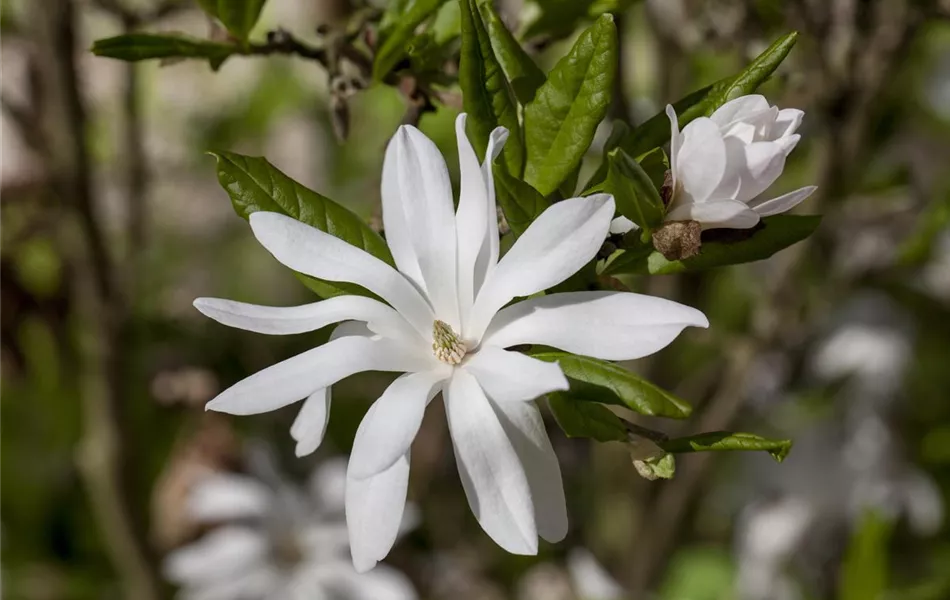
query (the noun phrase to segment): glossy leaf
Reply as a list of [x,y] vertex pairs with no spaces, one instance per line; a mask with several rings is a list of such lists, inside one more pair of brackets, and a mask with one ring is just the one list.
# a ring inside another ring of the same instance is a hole
[[555,419],[568,438],[585,437],[594,439],[601,442],[618,441],[625,441],[627,437],[627,431],[623,421],[604,406],[583,400],[574,398],[571,394],[555,392],[548,395],[548,402]]
[[[217,161],[217,174],[219,182],[229,195],[236,213],[246,220],[253,212],[262,211],[282,213],[337,237],[392,265],[394,262],[385,241],[358,216],[348,209],[298,183],[272,165],[265,158],[245,156],[230,152],[212,152]],[[300,275],[301,279],[312,289],[322,296],[327,297],[348,293],[369,294],[363,288],[351,284],[323,281]]]
[[645,380],[638,375],[614,363],[593,358],[562,352],[542,352],[531,355],[535,358],[549,362],[557,362],[570,382],[570,393],[573,398],[590,401],[624,406],[641,414],[681,419],[689,416],[693,408],[683,400]]
[[502,21],[489,0],[479,0],[478,8],[495,55],[518,101],[523,105],[529,103],[534,97],[537,90],[545,81],[545,76],[543,72],[528,55]]
[[526,159],[525,180],[545,196],[555,191],[580,163],[592,140],[596,129],[606,113],[617,68],[617,37],[612,15],[604,15],[582,33],[568,54],[558,62],[548,75],[547,81],[538,89],[534,100],[524,108]]
[[505,126],[509,131],[509,136],[502,153],[503,163],[513,177],[520,177],[523,170],[525,151],[514,93],[494,52],[491,41],[475,0],[461,0],[461,44],[459,70],[459,83],[463,93],[463,108],[468,115],[467,128],[477,154],[484,155],[490,135],[497,126]]
[[727,102],[744,95],[751,94],[774,72],[787,56],[797,41],[798,33],[794,31],[778,39],[759,55],[742,71],[728,82],[720,82],[715,85],[706,109],[707,116]]
[[217,17],[233,36],[243,41],[247,40],[249,34],[257,22],[264,4],[266,0],[218,0]]
[[409,42],[415,35],[416,28],[424,21],[435,14],[446,0],[416,0],[407,7],[405,11],[394,23],[391,30],[382,42],[375,55],[373,67],[373,75],[375,79],[379,80],[385,77],[399,62],[406,54],[406,49]]
[[615,149],[609,156],[608,176],[603,190],[614,196],[618,212],[632,221],[644,230],[649,231],[661,224],[664,216],[664,206],[658,191],[650,177],[638,163],[620,149]]
[[590,177],[584,187],[582,195],[586,195],[602,190],[601,186],[606,179],[609,166],[609,154],[615,149],[621,146],[621,142],[630,134],[630,126],[619,120],[614,120],[611,124],[611,130],[605,143],[602,152],[602,159],[598,168]]
[[[749,236],[738,241],[703,241],[699,254],[683,260],[668,260],[656,250],[635,260],[623,260],[619,257],[604,269],[605,274],[645,274],[660,275],[702,270],[722,266],[752,262],[765,259],[782,250],[810,236],[817,228],[821,220],[820,216],[777,215],[763,218],[758,227],[752,230],[713,230],[703,235],[722,235]],[[717,231],[729,232],[726,234],[716,234]]]
[[91,49],[94,55],[133,62],[152,59],[187,58],[206,59],[215,71],[230,55],[239,51],[235,45],[209,41],[178,34],[161,34],[133,33],[95,41]]
[[495,169],[496,199],[515,238],[519,237],[538,216],[549,206],[550,202],[532,187],[520,179],[511,176],[503,169]]
[[678,453],[708,451],[766,451],[778,462],[782,462],[788,454],[792,446],[792,440],[770,440],[754,434],[746,433],[720,432],[710,432],[687,437],[671,439],[657,443],[663,450],[673,453]]

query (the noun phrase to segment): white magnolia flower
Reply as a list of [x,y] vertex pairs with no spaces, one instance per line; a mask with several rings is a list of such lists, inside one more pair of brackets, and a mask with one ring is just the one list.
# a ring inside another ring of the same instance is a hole
[[670,301],[631,293],[591,292],[541,295],[507,307],[513,299],[535,295],[565,280],[596,256],[614,213],[613,197],[602,194],[560,201],[541,214],[500,260],[491,159],[499,152],[508,132],[498,127],[491,136],[486,160],[481,166],[464,132],[465,116],[456,120],[461,176],[461,196],[455,213],[447,168],[435,145],[414,127],[401,127],[387,148],[382,177],[383,222],[397,269],[340,239],[280,214],[259,212],[249,218],[255,236],[283,265],[320,279],[360,284],[384,301],[348,295],[293,308],[262,307],[224,300],[200,299],[194,304],[205,314],[227,325],[268,334],[301,333],[344,321],[329,342],[262,371],[234,385],[209,403],[207,408],[239,415],[270,411],[306,398],[291,432],[298,443],[298,455],[312,452],[323,438],[329,406],[329,386],[352,374],[370,370],[403,372],[368,411],[356,434],[347,478],[346,507],[354,564],[364,571],[386,556],[395,538],[406,498],[410,448],[428,404],[441,390],[459,472],[469,504],[483,529],[502,547],[516,554],[536,554],[539,536],[555,542],[566,534],[567,519],[559,467],[533,398],[569,387],[560,367],[505,348],[533,343],[609,360],[629,360],[650,354],[669,344],[684,327],[709,325],[702,312]]
[[344,521],[342,483],[346,467],[343,461],[331,461],[322,465],[314,474],[310,495],[282,480],[271,487],[255,477],[233,474],[212,474],[194,486],[188,499],[187,511],[196,522],[218,526],[196,541],[169,554],[163,564],[166,578],[182,588],[178,597],[189,600],[308,600],[322,598],[345,600],[414,600],[418,597],[407,577],[394,569],[382,566],[371,573],[358,574],[348,558],[348,539]]
[[[815,192],[816,186],[808,186],[771,199],[760,196],[782,174],[786,158],[799,142],[800,135],[795,133],[805,113],[797,109],[783,109],[773,106],[761,95],[746,95],[727,102],[708,117],[696,118],[680,131],[676,111],[668,104],[666,109],[671,125],[670,160],[672,187],[665,221],[680,221],[693,220],[701,223],[703,229],[723,228],[744,229],[753,227],[764,217],[788,211]],[[613,228],[623,233],[623,222],[617,220]]]

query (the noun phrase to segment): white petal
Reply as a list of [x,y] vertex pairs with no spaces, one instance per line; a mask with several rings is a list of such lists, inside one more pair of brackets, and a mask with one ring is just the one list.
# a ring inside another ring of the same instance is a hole
[[503,127],[497,127],[491,132],[486,151],[486,157],[481,166],[487,193],[486,216],[486,238],[476,261],[474,281],[474,290],[476,297],[490,272],[498,262],[500,238],[498,227],[498,216],[493,171],[493,162],[498,155],[502,151],[509,134],[508,130]]
[[726,165],[726,149],[718,127],[709,118],[698,118],[689,123],[682,131],[682,142],[676,158],[676,166],[678,181],[677,197],[682,196],[696,202],[704,202],[714,193],[724,176]]
[[595,194],[589,197],[568,199],[557,203],[545,210],[529,227],[497,265],[477,297],[470,326],[464,332],[465,339],[478,340],[496,312],[515,297],[524,297],[549,288],[565,280],[594,258],[606,237],[615,209],[613,197],[605,194]]
[[793,136],[796,140],[789,138],[775,142],[756,142],[743,147],[744,160],[737,165],[740,180],[740,185],[735,197],[738,201],[746,203],[766,190],[781,174],[784,168],[786,155],[785,144],[791,142],[796,141],[798,136]]
[[539,535],[549,542],[557,542],[563,539],[567,533],[568,521],[564,492],[558,460],[552,447],[539,410],[533,402],[517,402],[513,403],[493,403],[503,427],[518,455],[527,476],[533,502],[535,518]]
[[701,223],[703,230],[718,228],[747,229],[755,226],[759,221],[759,215],[745,204],[734,200],[719,200],[706,202],[682,205],[670,211],[666,216],[666,221],[676,221],[693,220]]
[[456,227],[451,184],[444,159],[435,144],[413,126],[401,126],[396,134],[398,166],[397,175],[406,218],[412,232],[412,240],[429,299],[437,315],[456,329],[460,328],[456,276]]
[[745,95],[727,102],[717,109],[709,118],[712,121],[723,130],[727,129],[734,121],[746,121],[753,115],[759,114],[768,110],[770,106],[767,100],[761,95]]
[[626,217],[622,216],[612,219],[609,229],[609,233],[613,235],[620,235],[628,233],[628,232],[640,228],[636,224]]
[[348,376],[359,372],[371,370],[386,371],[410,371],[425,370],[433,365],[434,357],[423,355],[384,338],[372,339],[353,336],[335,340],[269,367],[235,384],[220,394],[206,405],[206,409],[238,415],[256,414],[277,409],[307,397],[318,389],[327,387]]
[[666,113],[670,121],[671,129],[671,134],[669,163],[671,166],[671,176],[673,189],[677,189],[678,175],[677,158],[682,141],[678,121],[678,117],[672,105],[668,104],[666,107]]
[[260,516],[267,510],[273,498],[272,490],[253,478],[237,475],[215,474],[201,480],[193,486],[188,496],[186,507],[189,517],[199,522],[216,522]]
[[263,306],[217,298],[197,298],[193,305],[203,314],[227,326],[265,334],[294,334],[318,330],[325,326],[347,320],[363,321],[376,333],[389,337],[413,340],[419,339],[411,327],[392,307],[370,298],[352,295],[346,295],[300,306],[280,307]]
[[488,200],[485,180],[476,155],[465,133],[466,114],[462,113],[456,118],[456,131],[460,168],[460,195],[456,221],[458,241],[458,274],[460,310],[464,321],[474,301],[476,264],[478,257],[487,238],[486,234],[488,209]]
[[759,202],[750,203],[750,207],[762,217],[783,213],[789,211],[811,195],[818,188],[815,186],[807,186],[797,190],[784,194],[772,199]]
[[356,433],[349,464],[348,476],[357,479],[365,479],[386,470],[407,453],[421,424],[426,406],[439,390],[438,384],[450,375],[451,369],[445,368],[433,371],[405,374],[396,379],[366,413]]
[[349,534],[353,565],[358,572],[365,572],[372,568],[389,553],[398,535],[405,507],[409,472],[409,454],[407,453],[388,469],[382,473],[366,479],[355,479],[348,474],[346,488],[346,521]]
[[461,480],[471,509],[485,532],[502,548],[514,554],[533,555],[537,553],[537,533],[530,491],[524,469],[512,444],[504,430],[492,405],[472,375],[461,369],[456,369],[452,379],[444,391],[447,418]]
[[429,305],[407,278],[384,262],[350,244],[289,217],[277,213],[257,212],[251,215],[249,220],[253,231],[259,242],[284,265],[299,272],[330,281],[347,282],[363,286],[386,301],[419,331],[425,340],[431,339],[433,315]]
[[321,444],[325,434],[328,421],[331,403],[331,391],[329,387],[319,389],[313,393],[303,402],[300,410],[290,429],[291,436],[296,442],[295,453],[297,457],[302,457],[313,453]]
[[506,308],[497,314],[482,343],[504,347],[523,344],[537,344],[555,347],[573,353],[609,360],[630,360],[651,354],[665,347],[687,326],[708,327],[708,321],[701,311],[666,299],[633,293],[604,291],[560,293],[529,299]]
[[[320,566],[323,571],[321,579],[328,592],[325,598],[352,600],[414,600],[418,597],[409,579],[403,573],[385,565],[379,565],[368,573],[357,573],[351,565],[333,563]],[[318,600],[325,596],[305,596],[305,600]]]
[[517,352],[508,351],[496,346],[482,344],[480,350],[464,363],[463,368],[475,376],[485,393],[493,400],[499,403],[532,400],[552,391],[565,390],[569,388],[568,381],[558,365],[533,358]]
[[411,202],[415,202],[415,198],[404,198],[399,181],[398,136],[394,136],[387,145],[383,166],[381,186],[382,212],[383,223],[386,239],[398,270],[406,276],[422,291],[426,290],[413,241],[414,232],[407,220],[405,207]]
[[197,541],[172,552],[164,561],[163,570],[166,577],[177,584],[200,584],[236,575],[260,562],[268,550],[267,540],[258,532],[246,527],[229,526],[215,529]]
[[803,120],[804,112],[798,109],[783,109],[779,111],[778,116],[771,132],[773,138],[784,137],[795,133]]

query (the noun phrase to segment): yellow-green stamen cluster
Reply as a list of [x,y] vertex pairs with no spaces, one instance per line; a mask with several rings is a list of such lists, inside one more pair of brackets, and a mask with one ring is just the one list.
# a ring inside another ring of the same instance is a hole
[[435,320],[433,328],[433,342],[432,346],[435,356],[442,362],[452,365],[458,365],[464,357],[466,353],[466,347],[464,343],[448,324],[440,320]]

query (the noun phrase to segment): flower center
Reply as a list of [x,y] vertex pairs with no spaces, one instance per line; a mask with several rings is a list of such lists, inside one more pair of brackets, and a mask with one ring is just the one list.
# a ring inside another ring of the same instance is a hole
[[465,344],[453,330],[450,325],[440,320],[435,320],[433,327],[433,341],[432,348],[435,356],[441,361],[450,365],[458,365],[464,357],[467,351]]

